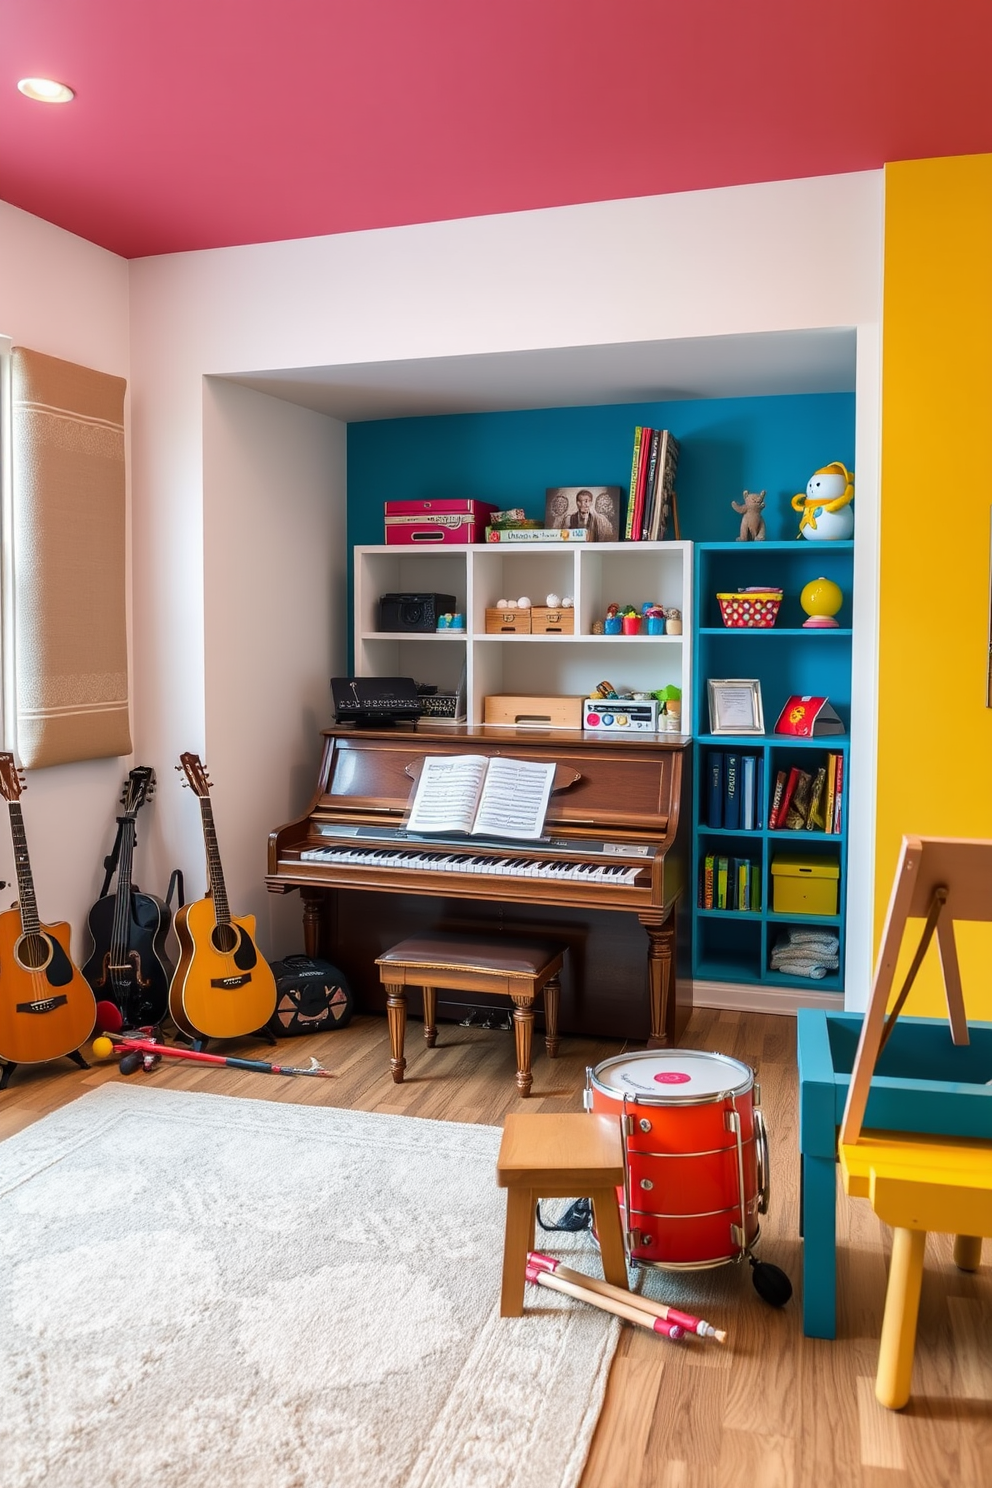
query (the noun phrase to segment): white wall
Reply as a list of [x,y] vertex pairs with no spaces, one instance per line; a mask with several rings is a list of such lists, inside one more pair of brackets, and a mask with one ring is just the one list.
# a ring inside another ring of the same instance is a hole
[[[212,613],[239,613],[235,576],[209,568],[204,598],[204,542],[239,516],[236,440],[204,456],[204,375],[676,338],[827,327],[864,327],[876,339],[881,300],[882,174],[868,172],[563,208],[147,259],[130,265],[135,499],[135,625],[139,750],[156,762],[209,743],[211,762],[245,756],[260,772],[292,770],[302,749],[300,716],[288,720],[280,737],[252,738],[214,683]],[[258,899],[257,852],[274,820],[269,801],[244,799],[240,840],[259,844],[245,862],[225,863],[232,906]],[[160,845],[163,860],[196,862],[198,826],[174,803],[156,819],[169,835]],[[859,451],[871,476],[878,439],[878,392],[859,380]],[[292,580],[272,566],[269,589],[257,601],[273,617],[292,596]],[[344,473],[339,445],[328,467],[330,499],[343,502]],[[858,486],[859,511],[878,503],[874,476]],[[265,569],[265,534],[260,530],[249,566]],[[265,697],[264,655],[254,669]],[[214,763],[218,790],[230,788]],[[860,947],[849,970],[865,959]]]
[[[13,343],[115,375],[129,378],[128,266],[127,261],[7,204],[0,203],[0,334],[11,337]],[[102,883],[102,860],[112,844],[118,799],[130,760],[106,759],[40,770],[29,775],[23,806],[41,919],[70,921],[74,927],[73,948],[78,956],[83,951],[86,914]],[[12,855],[5,823],[0,823],[0,875],[9,885],[0,895],[4,907],[15,898]]]
[[[312,797],[320,756],[320,729],[326,724],[329,677],[345,667],[346,638],[342,607],[348,579],[343,489],[346,428],[340,422],[223,381],[206,379],[204,389],[204,486],[211,494],[204,511],[204,572],[205,686],[209,700],[205,756],[214,783],[213,810],[233,913],[256,913],[267,949],[279,954],[301,949],[299,900],[266,893],[266,830],[304,814]],[[188,887],[192,898],[203,893],[204,877],[200,864]],[[199,828],[199,812],[192,798],[180,803]]]

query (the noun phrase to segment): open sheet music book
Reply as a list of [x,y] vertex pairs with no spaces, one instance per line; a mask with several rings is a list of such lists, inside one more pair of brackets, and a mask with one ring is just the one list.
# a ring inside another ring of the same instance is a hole
[[557,764],[477,755],[425,756],[406,827],[408,832],[428,836],[453,833],[535,840],[541,837]]

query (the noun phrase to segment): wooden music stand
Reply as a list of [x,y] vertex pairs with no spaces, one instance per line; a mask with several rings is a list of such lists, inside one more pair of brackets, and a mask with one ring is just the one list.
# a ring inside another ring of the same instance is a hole
[[[931,941],[936,934],[952,1041],[956,1045],[968,1045],[969,1037],[954,932],[954,920],[992,922],[992,840],[904,837],[868,1004],[857,1049],[839,1137],[839,1143],[853,1145],[859,1140],[876,1063],[908,996]],[[886,1014],[908,918],[924,918],[923,933],[903,984],[890,1013]]]

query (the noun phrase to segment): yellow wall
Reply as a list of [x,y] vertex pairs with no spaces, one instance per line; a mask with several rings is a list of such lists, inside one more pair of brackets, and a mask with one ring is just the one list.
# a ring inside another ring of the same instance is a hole
[[[989,626],[990,511],[992,507],[992,154],[897,163],[886,167],[883,357],[876,873],[876,944],[881,932],[902,834],[992,838],[992,711],[985,706]],[[959,931],[964,987],[970,1015],[992,1019],[992,926]],[[944,1007],[935,955],[929,954],[907,1010],[920,1014],[941,1014]]]

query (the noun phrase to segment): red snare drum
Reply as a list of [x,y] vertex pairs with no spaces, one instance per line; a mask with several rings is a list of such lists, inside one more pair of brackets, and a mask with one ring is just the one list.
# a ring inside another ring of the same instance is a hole
[[767,1141],[752,1069],[740,1061],[716,1053],[675,1049],[627,1053],[587,1070],[586,1108],[600,1114],[617,1114],[622,1120],[625,1137],[625,1185],[620,1197],[630,1259],[640,1265],[677,1269],[704,1268],[743,1258],[759,1237],[758,1215],[767,1209],[768,1160]]

